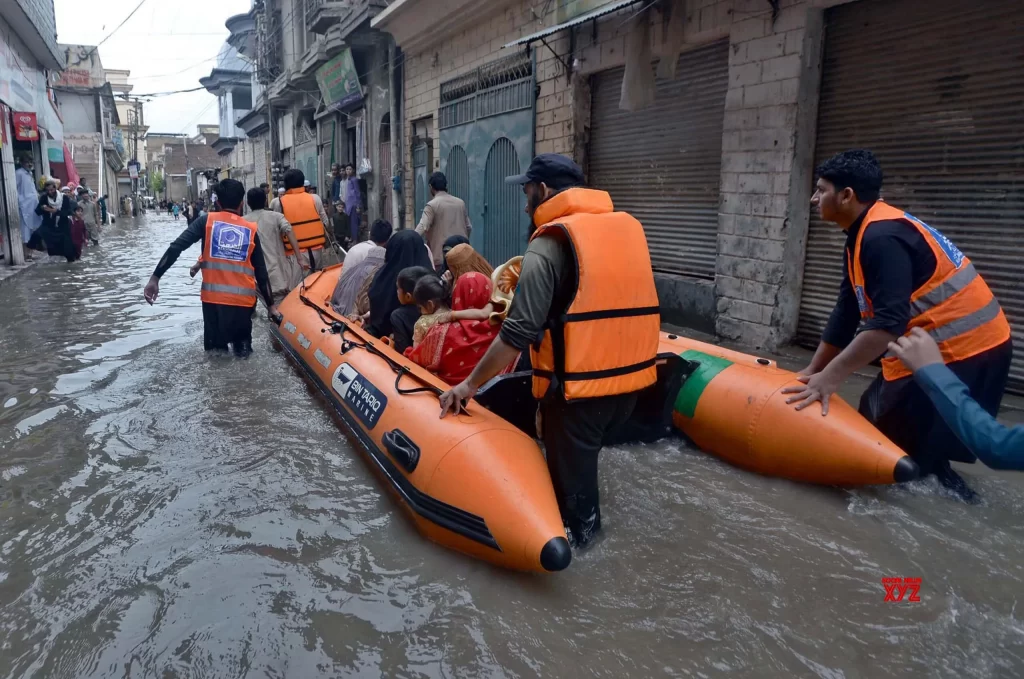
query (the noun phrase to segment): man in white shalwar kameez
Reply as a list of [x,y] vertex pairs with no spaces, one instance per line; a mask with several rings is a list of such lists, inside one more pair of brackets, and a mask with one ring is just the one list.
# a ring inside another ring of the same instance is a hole
[[30,155],[24,154],[21,158],[20,166],[16,171],[16,186],[20,219],[21,236],[26,259],[32,259],[28,245],[33,233],[42,225],[42,217],[35,212],[39,201],[39,196],[32,171],[34,165]]

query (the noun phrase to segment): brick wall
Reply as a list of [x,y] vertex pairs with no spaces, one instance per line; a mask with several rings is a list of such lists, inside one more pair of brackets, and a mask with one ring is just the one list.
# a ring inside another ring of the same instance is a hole
[[[406,53],[404,64],[404,121],[405,127],[403,157],[405,184],[406,226],[414,226],[420,217],[413,212],[414,197],[411,158],[412,122],[431,115],[431,134],[434,144],[434,166],[431,171],[438,168],[440,154],[437,116],[441,83],[496,59],[513,54],[515,48],[501,49],[507,43],[541,29],[553,22],[554,5],[550,6],[547,17],[537,18],[545,4],[531,0],[514,2],[495,2],[495,12],[470,29],[452,36],[445,36],[442,41],[417,53]],[[563,67],[549,50],[538,43],[536,80],[539,87],[539,96],[537,101],[536,152],[573,153],[573,129],[571,109],[571,83],[567,80]],[[568,50],[568,37],[562,33],[547,40],[561,54]]]
[[813,149],[820,62],[821,13],[804,2],[785,0],[775,22],[758,0],[736,0],[730,35],[729,83],[724,122],[721,194],[716,282],[717,312],[716,331],[722,337],[773,348],[790,337],[795,330],[802,273],[811,184],[810,165]]

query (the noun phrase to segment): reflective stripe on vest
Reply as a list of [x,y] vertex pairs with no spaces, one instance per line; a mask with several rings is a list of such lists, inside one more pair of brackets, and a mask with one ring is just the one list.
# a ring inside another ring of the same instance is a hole
[[[286,219],[292,225],[292,231],[301,250],[323,248],[326,243],[324,226],[317,209],[313,195],[300,188],[287,191],[280,199],[282,211]],[[292,247],[287,235],[282,234],[282,238],[287,255],[293,253]]]
[[535,219],[546,221],[531,238],[562,235],[572,251],[577,279],[576,291],[567,309],[550,320],[542,338],[531,350],[534,397],[541,399],[560,392],[568,401],[636,392],[653,384],[657,378],[656,361],[660,328],[660,313],[646,238],[639,222],[628,214],[614,212],[608,193],[586,189],[570,189],[555,196],[536,210]]
[[[1010,339],[1010,327],[998,302],[969,259],[945,236],[911,215],[879,201],[869,209],[863,221],[848,268],[851,282],[857,295],[862,318],[873,318],[874,310],[865,288],[865,279],[860,257],[864,234],[873,222],[887,220],[901,221],[916,228],[935,255],[936,267],[930,279],[911,295],[911,315],[906,334],[916,327],[923,329],[936,341],[946,363],[960,361],[996,347]],[[910,376],[911,372],[889,351],[882,360],[883,377],[890,381]]]
[[211,270],[226,271],[244,274],[254,276],[255,274],[254,270],[251,266],[239,264],[233,264],[221,262],[210,262],[203,260],[200,264],[202,270]]
[[232,212],[209,213],[205,229],[204,246],[200,265],[203,271],[203,282],[201,288],[202,302],[220,305],[250,307],[256,302],[257,288],[252,260],[252,255],[255,249],[257,233],[257,226]]
[[208,283],[204,281],[201,287],[202,291],[207,292],[222,293],[241,296],[255,300],[257,296],[256,290],[245,287],[231,285]]

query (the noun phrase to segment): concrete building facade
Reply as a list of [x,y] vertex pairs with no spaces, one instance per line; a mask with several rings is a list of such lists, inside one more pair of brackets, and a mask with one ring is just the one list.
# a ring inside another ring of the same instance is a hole
[[[943,230],[969,254],[1002,301],[1019,341],[1024,341],[1024,300],[1012,275],[1012,259],[1024,256],[1020,238],[1024,158],[1018,144],[992,144],[989,139],[1016,137],[1024,118],[1024,65],[997,56],[1021,51],[1013,30],[1024,10],[1010,0],[991,0],[974,7],[947,0],[667,0],[655,3],[601,0],[543,3],[524,1],[396,0],[372,22],[375,28],[390,32],[403,53],[403,200],[414,221],[422,208],[421,179],[433,169],[459,177],[463,141],[475,147],[468,155],[467,203],[477,203],[473,245],[503,255],[525,242],[523,220],[512,217],[523,205],[477,174],[525,163],[533,153],[554,152],[574,156],[595,186],[609,190],[616,205],[639,216],[647,231],[665,320],[714,332],[722,338],[772,350],[790,342],[815,345],[834,302],[842,274],[842,233],[818,220],[809,207],[816,163],[844,148],[872,147],[887,171],[886,197]],[[530,82],[535,96],[518,103],[532,116],[526,153],[521,150],[512,110],[501,112],[504,128],[494,124],[487,98],[514,81]],[[892,55],[883,44],[897,35],[915,47]],[[1010,388],[1024,389],[1024,361],[1015,361]],[[897,107],[884,88],[910,93],[911,101]],[[530,65],[528,75],[500,65],[518,57]],[[499,162],[502,144],[511,160]]]
[[[62,52],[56,42],[55,18],[52,0],[11,0],[0,5],[0,135],[4,143],[0,147],[0,252],[3,266],[24,264],[24,245],[22,241],[15,174],[17,155],[28,154],[34,162],[35,180],[64,165],[63,124],[58,113],[49,76],[63,69],[65,64]],[[27,117],[35,119],[35,130],[29,129],[20,121]],[[19,114],[16,127],[15,114]]]

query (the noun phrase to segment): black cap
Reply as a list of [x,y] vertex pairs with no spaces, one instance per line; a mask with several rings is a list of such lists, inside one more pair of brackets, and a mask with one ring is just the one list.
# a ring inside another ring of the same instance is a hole
[[525,174],[506,177],[506,183],[512,184],[543,183],[555,190],[584,185],[584,176],[580,167],[571,159],[563,155],[551,153],[543,153],[534,158]]

